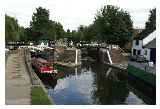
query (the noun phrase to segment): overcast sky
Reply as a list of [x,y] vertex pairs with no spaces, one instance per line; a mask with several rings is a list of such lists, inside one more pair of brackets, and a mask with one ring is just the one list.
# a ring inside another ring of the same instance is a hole
[[75,28],[76,30],[79,25],[88,25],[92,23],[94,19],[94,17],[97,12],[97,10],[99,10],[105,5],[115,5],[126,10],[130,12],[131,18],[133,22],[134,27],[142,28],[145,26],[145,22],[147,21],[150,9],[154,8],[156,3],[152,1],[155,1],[153,0],[6,0],[5,7],[5,13],[16,18],[21,26],[28,27],[32,17],[33,12],[35,12],[35,9],[40,6],[44,8],[49,9],[50,13],[50,19],[60,22],[63,26],[65,30],[69,29],[74,30]]

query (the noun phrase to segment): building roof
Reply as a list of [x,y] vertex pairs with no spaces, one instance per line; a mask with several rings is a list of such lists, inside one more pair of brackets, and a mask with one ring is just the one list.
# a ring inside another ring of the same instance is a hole
[[138,28],[134,28],[134,35],[133,39],[136,39],[134,40],[139,39],[141,38],[139,34],[144,30],[144,28],[140,28],[136,27]]
[[149,48],[155,48],[156,46],[156,31],[153,32],[143,39],[143,46]]
[[37,58],[36,61],[40,62],[39,63],[47,64],[50,63],[46,60],[41,58]]

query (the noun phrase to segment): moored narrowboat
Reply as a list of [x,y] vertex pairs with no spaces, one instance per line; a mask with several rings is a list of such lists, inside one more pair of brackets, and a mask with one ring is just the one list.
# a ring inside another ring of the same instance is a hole
[[32,57],[32,65],[36,72],[39,77],[49,77],[54,76],[57,72],[57,70],[53,68],[52,64],[45,59],[41,58]]

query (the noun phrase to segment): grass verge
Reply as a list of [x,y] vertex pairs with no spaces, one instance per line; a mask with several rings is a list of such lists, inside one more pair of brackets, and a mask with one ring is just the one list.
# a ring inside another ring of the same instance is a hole
[[34,105],[51,105],[52,104],[50,100],[49,101],[48,97],[42,88],[43,87],[38,86],[34,86],[33,88],[32,86],[31,99],[31,104]]
[[146,72],[143,70],[142,70],[130,65],[128,65],[128,73],[131,74],[136,77],[152,85],[153,86],[157,85],[156,84],[156,76],[153,74]]

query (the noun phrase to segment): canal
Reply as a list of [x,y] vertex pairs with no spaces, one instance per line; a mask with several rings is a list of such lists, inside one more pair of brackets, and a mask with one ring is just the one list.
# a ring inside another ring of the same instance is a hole
[[100,104],[104,105],[121,104],[151,104],[154,102],[153,101],[135,88],[130,85],[128,81],[128,77],[126,72],[116,69],[112,68],[108,66],[92,60],[93,61],[83,60],[81,66],[74,68],[70,68],[59,66],[58,68],[60,72],[64,72],[65,76],[57,80],[53,79],[42,80],[46,87],[48,91],[48,93],[53,99],[56,105],[81,105]]

